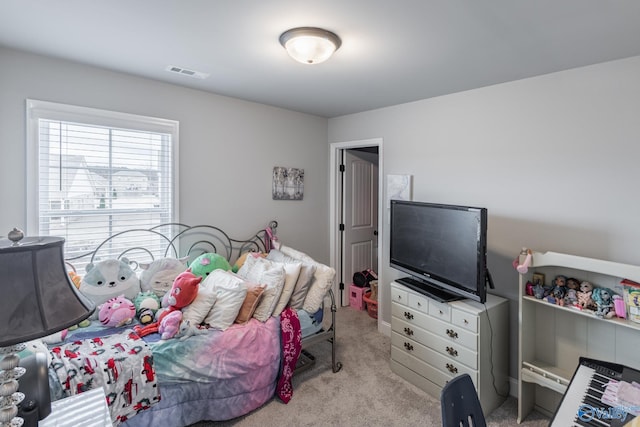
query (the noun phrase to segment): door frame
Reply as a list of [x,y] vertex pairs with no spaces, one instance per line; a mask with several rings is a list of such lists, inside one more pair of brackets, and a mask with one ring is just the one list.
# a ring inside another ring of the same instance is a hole
[[[343,150],[374,146],[378,147],[378,239],[377,255],[378,259],[378,281],[384,284],[382,262],[382,255],[384,223],[383,218],[383,193],[384,189],[383,170],[383,138],[373,138],[371,139],[330,143],[329,164],[330,193],[329,200],[329,226],[330,262],[333,267],[342,274],[340,270],[340,247],[341,241],[339,228],[341,211],[341,183],[339,166]],[[345,282],[345,288],[340,294],[339,285],[339,279],[334,285],[334,292],[338,297],[338,304],[349,303],[348,292],[348,286]],[[384,305],[379,300],[378,305],[378,320],[379,326],[383,315],[381,309]]]

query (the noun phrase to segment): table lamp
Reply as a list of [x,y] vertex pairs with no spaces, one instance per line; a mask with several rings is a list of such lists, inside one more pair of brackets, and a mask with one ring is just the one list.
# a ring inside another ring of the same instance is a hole
[[[0,361],[0,427],[20,427],[26,422],[18,415],[20,403],[22,414],[27,408],[31,413],[36,412],[35,422],[45,417],[51,412],[46,364],[46,359],[37,358],[39,365],[33,375],[25,375],[26,370],[22,365],[18,353],[25,348],[25,342],[53,334],[76,324],[90,316],[96,308],[93,302],[79,292],[69,278],[64,261],[63,250],[64,239],[59,237],[24,237],[24,232],[14,228],[9,234],[7,239],[0,239],[0,357],[4,356]],[[25,401],[25,394],[20,391],[34,388],[33,384],[20,384],[19,379],[24,376],[25,381],[46,384],[47,390],[34,392],[34,396],[46,396],[35,401],[31,395]]]

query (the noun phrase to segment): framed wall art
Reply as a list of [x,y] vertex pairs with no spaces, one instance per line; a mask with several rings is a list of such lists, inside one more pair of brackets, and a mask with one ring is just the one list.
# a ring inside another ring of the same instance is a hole
[[273,168],[272,187],[272,196],[273,200],[302,200],[304,192],[304,169],[277,166]]

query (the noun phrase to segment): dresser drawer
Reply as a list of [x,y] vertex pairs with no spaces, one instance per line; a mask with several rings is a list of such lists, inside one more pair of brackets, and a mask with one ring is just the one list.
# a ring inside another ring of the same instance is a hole
[[450,342],[462,345],[472,351],[478,352],[478,335],[471,332],[459,326],[433,319],[425,325],[426,329]]
[[423,313],[415,309],[400,304],[392,303],[392,316],[405,321],[413,325],[421,327],[426,328],[429,323],[436,320],[431,318],[425,313]]
[[453,361],[462,363],[472,369],[478,369],[478,353],[467,348],[459,344],[438,336],[433,333],[418,327],[400,319],[396,320],[392,324],[392,330],[407,339],[409,339],[432,349]]
[[451,322],[451,307],[447,303],[443,303],[433,300],[429,300],[429,314],[434,317],[446,322]]
[[391,301],[393,301],[404,305],[408,305],[408,291],[404,290],[392,285],[391,288]]
[[[477,379],[477,370],[472,369],[461,363],[443,355],[429,348],[396,333],[392,332],[391,340],[392,344],[392,358],[433,381],[441,387],[449,380],[454,377],[463,373],[467,373],[473,378],[475,383]],[[428,370],[431,376],[423,374],[420,370]],[[412,363],[407,366],[407,360]],[[408,359],[406,356],[412,356]]]
[[408,305],[412,308],[424,313],[429,313],[429,308],[430,300],[422,296],[417,295],[413,294],[408,294]]
[[478,328],[479,316],[460,310],[456,309],[452,309],[451,320],[452,324],[459,326],[474,333],[478,333]]

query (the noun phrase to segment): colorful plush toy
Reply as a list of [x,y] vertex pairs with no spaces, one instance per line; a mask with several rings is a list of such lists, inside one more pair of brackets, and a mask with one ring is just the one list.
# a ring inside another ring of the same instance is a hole
[[181,341],[185,340],[191,336],[205,334],[207,333],[209,329],[208,325],[202,326],[196,325],[192,325],[189,320],[183,320],[180,325],[178,333],[177,332],[176,337],[179,337]]
[[173,282],[178,275],[187,269],[186,261],[187,257],[178,259],[174,258],[162,258],[149,263],[140,263],[139,265],[142,270],[140,277],[141,292],[152,291],[161,299],[171,289]]
[[141,324],[148,324],[153,322],[155,318],[155,314],[160,308],[160,300],[156,294],[152,291],[148,291],[144,292],[140,292],[133,301],[136,309],[136,316]]
[[119,327],[131,323],[136,314],[134,303],[129,300],[122,295],[110,299],[99,308],[99,320],[104,326],[111,327]]
[[166,315],[160,322],[158,327],[158,331],[161,335],[161,339],[165,340],[172,338],[178,334],[182,320],[182,312],[179,310],[173,311]]
[[227,271],[231,270],[231,267],[228,261],[221,255],[214,253],[206,253],[199,256],[190,264],[189,268],[194,275],[202,277],[203,279],[216,269],[221,269]]
[[[140,282],[134,271],[130,267],[128,259],[122,258],[121,260],[113,259],[104,260],[94,264],[90,263],[86,267],[87,274],[82,279],[79,290],[90,299],[98,306],[102,305],[110,299],[122,295],[131,301],[135,298],[140,291]],[[97,311],[91,318],[96,319],[99,317]]]
[[196,297],[202,277],[194,275],[191,271],[187,270],[176,277],[171,288],[168,299],[169,307],[160,313],[156,322],[147,325],[143,327],[138,325],[134,327],[135,332],[142,337],[154,333],[158,332],[159,326],[162,322],[163,318],[175,311],[178,311],[192,303]]

